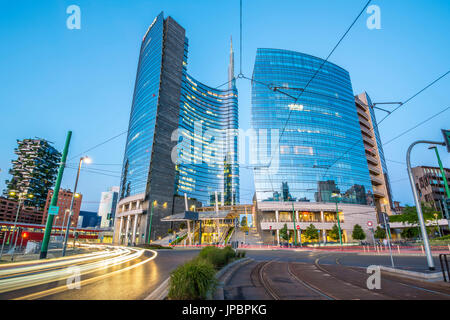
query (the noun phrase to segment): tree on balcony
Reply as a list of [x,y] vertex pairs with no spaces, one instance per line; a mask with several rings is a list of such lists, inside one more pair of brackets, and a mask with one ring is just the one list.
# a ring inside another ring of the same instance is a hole
[[[400,222],[404,224],[417,225],[419,224],[418,214],[417,213],[416,206],[409,206],[407,205],[404,209],[402,214],[398,215],[394,215],[389,217],[390,222]],[[433,203],[423,202],[421,204],[423,216],[426,224],[428,224],[432,222],[436,222],[436,220],[442,219],[442,215],[440,211],[435,210]],[[427,227],[428,233],[432,234],[438,227],[437,223],[435,227]]]

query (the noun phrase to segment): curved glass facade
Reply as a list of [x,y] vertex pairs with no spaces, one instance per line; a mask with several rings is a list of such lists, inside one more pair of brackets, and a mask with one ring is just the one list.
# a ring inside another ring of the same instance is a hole
[[[124,158],[120,191],[120,199],[144,193],[146,198],[163,203],[172,202],[163,196],[185,195],[206,205],[215,203],[215,194],[217,191],[220,204],[239,204],[238,130],[238,97],[233,73],[228,90],[216,90],[196,80],[187,74],[188,40],[185,36],[184,29],[171,18],[164,19],[163,12],[152,23],[142,41]],[[232,72],[234,61],[231,50],[230,68]]]
[[334,64],[326,62],[299,99],[295,101],[309,81],[324,62],[322,59],[305,54],[291,51],[274,49],[258,49],[253,73],[251,125],[255,133],[252,153],[256,154],[256,165],[254,170],[255,188],[258,201],[293,201],[316,202],[335,202],[332,193],[340,194],[340,202],[373,205],[373,194],[364,147],[354,100],[353,92],[349,75],[347,71]]
[[158,101],[162,66],[164,25],[164,18],[163,13],[157,16],[148,30],[142,42],[140,52],[134,92],[129,124],[129,128],[125,150],[120,193],[120,199],[138,194],[145,193],[149,171],[155,128],[156,116]]
[[218,202],[227,205],[239,203],[239,185],[238,146],[238,101],[237,90],[234,85],[229,90],[218,90],[205,85],[185,73],[182,85],[179,131],[179,140],[177,152],[176,193],[180,195],[186,193],[191,197],[195,198],[205,204],[215,204],[215,192],[218,192]]

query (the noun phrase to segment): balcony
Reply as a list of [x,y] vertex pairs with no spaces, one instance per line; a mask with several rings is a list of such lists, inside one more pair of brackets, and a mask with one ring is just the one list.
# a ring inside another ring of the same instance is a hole
[[369,164],[372,164],[376,166],[378,165],[378,160],[375,158],[371,156],[366,154],[367,162],[368,160]]
[[373,138],[372,132],[364,127],[361,127],[361,131],[362,133],[367,135],[368,137]]
[[374,176],[371,175],[370,177],[372,182],[373,182],[374,185],[381,185],[383,184],[383,180]]
[[374,196],[377,198],[384,198],[385,196],[384,192],[381,191],[374,188],[373,191]]
[[367,129],[369,129],[370,131],[371,127],[370,123],[363,118],[359,117],[359,119],[360,123],[367,127]]
[[366,137],[368,136],[362,135],[363,139],[364,143],[365,142],[372,147],[375,147],[376,145],[376,144],[373,139]]
[[381,174],[381,170],[377,167],[373,166],[369,164],[369,170],[372,174],[379,175]]

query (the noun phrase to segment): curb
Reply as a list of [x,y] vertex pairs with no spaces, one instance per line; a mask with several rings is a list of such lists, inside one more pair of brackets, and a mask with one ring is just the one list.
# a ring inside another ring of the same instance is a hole
[[170,277],[169,277],[161,283],[162,284],[149,295],[145,298],[143,299],[146,300],[162,300],[166,299],[169,291],[169,283]]
[[[218,282],[215,292],[209,294],[208,300],[224,300],[224,292],[223,288],[225,284],[228,280],[234,271],[238,270],[241,267],[245,265],[254,261],[253,259],[249,258],[245,258],[234,261],[233,263],[229,264],[223,268],[216,274],[216,278]],[[219,280],[223,277],[222,281]]]
[[405,270],[400,269],[396,269],[389,267],[383,266],[379,266],[380,270],[399,275],[404,276],[410,278],[428,281],[436,281],[443,280],[443,276],[441,272],[427,273]]

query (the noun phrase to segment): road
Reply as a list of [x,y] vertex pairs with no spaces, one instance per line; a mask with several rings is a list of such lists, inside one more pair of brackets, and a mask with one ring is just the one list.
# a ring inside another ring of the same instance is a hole
[[[255,261],[243,266],[233,273],[224,286],[224,296],[226,300],[353,300],[450,300],[450,284],[442,282],[428,282],[409,279],[381,272],[381,289],[369,290],[367,284],[368,274],[366,268],[371,265],[389,265],[391,258],[384,256],[363,256],[352,253],[348,253],[277,251],[248,251],[246,255]],[[423,257],[397,257],[396,262],[398,266],[408,267],[410,269],[424,269],[427,263]]]
[[[157,251],[122,247],[108,247],[91,253],[60,259],[52,259],[41,262],[18,263],[8,266],[4,265],[0,267],[0,299],[14,299],[79,300],[139,300],[145,298],[165,280],[169,277],[171,271],[175,269],[178,265],[192,258],[197,254],[199,250],[161,250]],[[79,275],[79,289],[74,281],[67,282],[68,277],[74,279]]]

